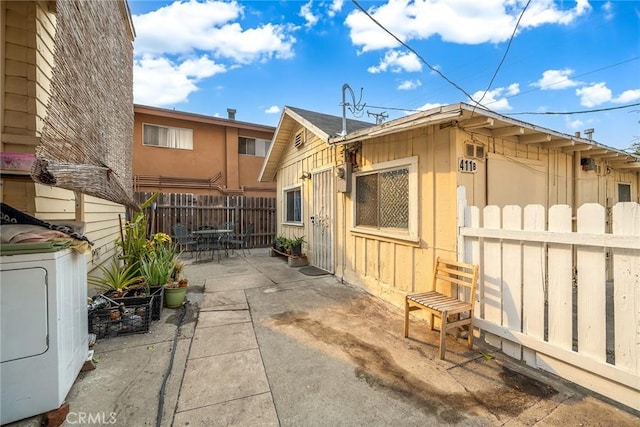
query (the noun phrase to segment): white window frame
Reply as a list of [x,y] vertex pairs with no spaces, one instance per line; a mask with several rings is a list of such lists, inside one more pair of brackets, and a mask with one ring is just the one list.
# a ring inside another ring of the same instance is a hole
[[[270,140],[250,137],[239,135],[238,138],[238,154],[256,157],[266,157],[269,151],[270,146],[272,141]],[[246,140],[254,140],[254,154],[240,152],[240,138],[244,138]]]
[[[142,134],[142,144],[148,147],[167,148],[172,149],[193,150],[193,129],[187,128],[183,128],[175,127],[160,125],[152,123],[143,123]],[[152,127],[167,129],[169,134],[172,131],[177,131],[178,133],[187,132],[189,133],[190,139],[184,146],[171,146],[168,141],[164,141],[164,144],[145,144],[145,127],[147,126],[154,126]]]
[[[302,226],[304,225],[304,195],[303,188],[302,184],[298,184],[294,185],[283,187],[282,192],[282,204],[283,208],[282,223],[283,225]],[[300,191],[300,221],[287,221],[287,193],[296,190]]]
[[[418,155],[406,158],[369,165],[361,167],[359,171],[354,173],[352,186],[353,192],[351,199],[352,205],[351,232],[367,234],[383,237],[415,242],[419,242],[418,227],[419,218],[418,205],[419,196],[418,179]],[[378,173],[402,168],[407,168],[409,172],[409,182],[408,229],[388,228],[383,228],[370,226],[356,225],[357,185],[356,186],[357,177],[374,173]]]

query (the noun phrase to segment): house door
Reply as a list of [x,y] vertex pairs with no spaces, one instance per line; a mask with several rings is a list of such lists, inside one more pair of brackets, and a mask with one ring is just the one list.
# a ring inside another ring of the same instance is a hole
[[312,238],[311,242],[312,254],[312,265],[323,270],[333,273],[333,195],[333,168],[317,171],[312,173],[313,198],[312,213],[311,219],[312,227]]

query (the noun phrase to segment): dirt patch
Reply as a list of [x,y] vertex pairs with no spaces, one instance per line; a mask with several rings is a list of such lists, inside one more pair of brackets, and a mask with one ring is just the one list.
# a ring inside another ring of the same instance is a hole
[[273,316],[276,325],[285,326],[293,326],[302,330],[324,344],[340,348],[356,366],[354,373],[357,378],[364,381],[371,387],[375,389],[383,389],[391,392],[397,397],[414,405],[416,409],[428,414],[437,416],[444,423],[458,423],[467,418],[464,412],[458,408],[447,405],[439,395],[434,393],[433,387],[413,375],[395,362],[388,350],[365,342],[350,333],[336,330],[308,317],[308,313],[302,312],[289,311]]
[[[499,418],[503,416],[515,417],[539,400],[557,393],[554,389],[538,381],[504,367],[500,377],[504,384],[477,392],[459,393],[442,393],[397,363],[388,349],[364,341],[349,332],[341,331],[325,324],[320,320],[310,317],[309,313],[298,311],[288,311],[272,316],[273,325],[277,327],[292,327],[302,331],[318,343],[326,345],[346,356],[355,366],[354,373],[357,378],[367,383],[371,388],[392,393],[395,397],[411,404],[417,409],[432,416],[436,415],[441,423],[455,424],[463,422],[471,416],[478,416],[478,407],[482,407],[487,411]],[[351,305],[361,305],[355,301],[351,301]],[[333,316],[337,312],[332,310]]]
[[533,378],[527,376],[503,366],[503,371],[499,375],[506,385],[514,389],[527,394],[541,398],[547,398],[557,394],[558,392],[553,388]]

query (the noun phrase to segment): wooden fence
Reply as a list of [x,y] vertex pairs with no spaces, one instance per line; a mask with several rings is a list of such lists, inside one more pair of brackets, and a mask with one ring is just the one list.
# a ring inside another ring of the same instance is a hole
[[[276,197],[225,196],[215,195],[199,195],[179,193],[161,193],[154,204],[145,210],[149,219],[150,233],[163,232],[171,235],[173,225],[179,222],[185,225],[191,230],[196,230],[206,227],[217,227],[225,223],[233,222],[236,234],[245,234],[249,223],[254,223],[254,232],[250,242],[251,247],[264,247],[271,246],[276,234]],[[136,202],[142,203],[154,194],[152,193],[141,193],[135,193]]]
[[[528,364],[554,373],[635,409],[640,409],[640,206],[636,203],[618,203],[612,209],[612,233],[606,233],[606,209],[598,204],[585,204],[577,210],[577,232],[572,232],[572,209],[566,205],[552,206],[547,213],[540,205],[496,207],[486,206],[481,215],[478,207],[464,207],[464,194],[458,198],[465,216],[459,219],[459,259],[481,265],[481,269],[474,325],[482,330],[486,341],[512,357],[523,360]],[[607,280],[608,272],[614,280]]]

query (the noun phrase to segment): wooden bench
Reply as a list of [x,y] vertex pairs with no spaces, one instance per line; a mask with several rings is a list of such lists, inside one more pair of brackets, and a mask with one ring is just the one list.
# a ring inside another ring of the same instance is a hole
[[[416,310],[425,310],[429,312],[431,329],[434,330],[434,317],[438,316],[441,320],[440,331],[440,359],[444,359],[445,353],[445,337],[447,330],[464,326],[467,330],[468,347],[472,350],[473,340],[473,313],[475,298],[475,293],[478,276],[478,266],[437,258],[430,292],[410,294],[406,296],[405,305],[404,338],[408,337],[409,329],[409,312]],[[435,290],[440,283],[450,288],[444,292],[449,292],[449,296]],[[468,288],[468,292],[463,291],[460,287]],[[465,313],[465,317],[460,316]]]

